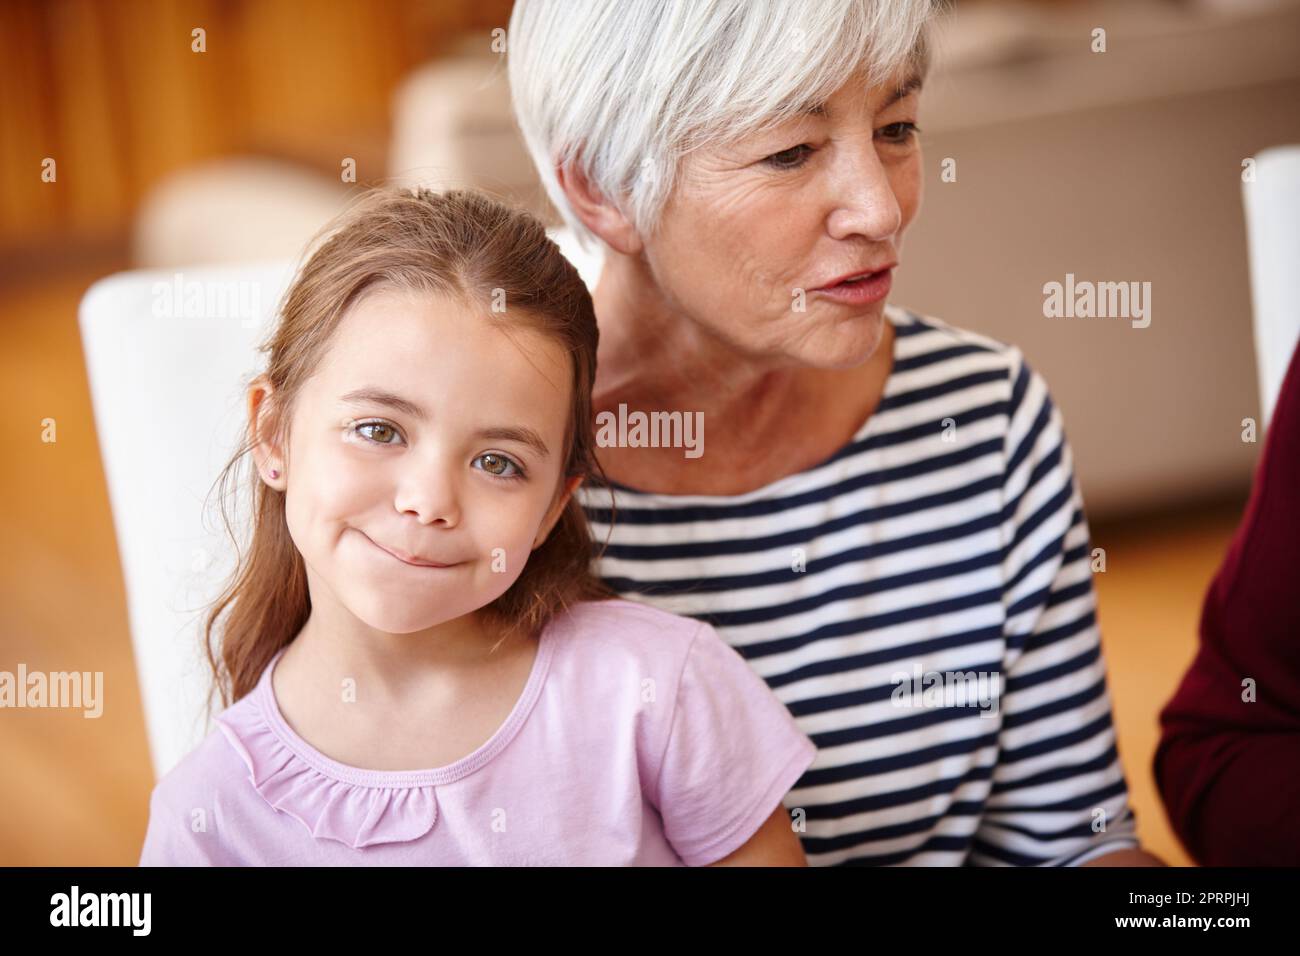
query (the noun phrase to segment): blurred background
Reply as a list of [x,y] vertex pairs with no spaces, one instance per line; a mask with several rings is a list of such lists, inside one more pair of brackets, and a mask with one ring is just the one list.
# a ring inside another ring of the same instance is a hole
[[[0,6],[0,333],[6,455],[0,493],[11,505],[0,529],[0,669],[103,671],[107,705],[97,721],[73,711],[0,709],[0,865],[134,865],[138,859],[154,778],[133,657],[122,574],[89,393],[76,307],[92,282],[119,271],[294,257],[357,188],[393,181],[472,186],[524,203],[556,225],[512,122],[501,44],[511,0],[198,0],[113,2],[9,0]],[[1158,715],[1194,654],[1201,600],[1243,510],[1261,444],[1242,441],[1242,419],[1262,416],[1242,191],[1242,161],[1269,146],[1300,142],[1300,4],[1291,0],[956,1],[940,32],[919,118],[927,172],[923,209],[908,232],[892,302],[1018,346],[1046,379],[1064,414],[1096,546],[1107,549],[1107,573],[1094,576],[1122,756],[1144,846],[1174,865],[1191,862],[1169,829],[1150,774]],[[1138,331],[1124,321],[1045,321],[1042,284],[1075,277],[1152,283],[1152,326]],[[939,180],[942,158],[958,159],[958,182]],[[1090,30],[1107,29],[1107,53],[1090,52]],[[59,422],[57,443],[39,440],[45,418]]]

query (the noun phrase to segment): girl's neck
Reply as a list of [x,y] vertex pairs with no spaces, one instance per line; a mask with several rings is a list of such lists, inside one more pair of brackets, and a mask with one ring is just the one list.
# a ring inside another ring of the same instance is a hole
[[286,650],[272,672],[272,690],[280,714],[292,730],[318,752],[347,766],[384,772],[421,770],[452,765],[473,753],[499,731],[527,686],[540,646],[536,640],[513,640],[489,655],[488,635],[475,636],[472,624],[456,621],[457,628],[398,635],[354,635],[343,641],[340,630],[323,627],[313,608],[313,618]]
[[461,680],[492,669],[511,652],[513,645],[507,642],[493,653],[492,648],[499,638],[489,631],[480,612],[473,612],[422,631],[393,635],[366,626],[345,609],[313,600],[311,615],[283,656],[294,658],[289,669],[317,678],[337,690],[339,681],[348,677],[373,700],[399,701],[417,695],[431,685]]

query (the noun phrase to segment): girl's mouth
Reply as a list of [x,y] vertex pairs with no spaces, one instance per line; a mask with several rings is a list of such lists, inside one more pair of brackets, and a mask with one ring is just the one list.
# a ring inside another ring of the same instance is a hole
[[431,568],[447,568],[456,566],[456,563],[442,563],[407,554],[399,549],[393,549],[378,543],[363,532],[359,532],[377,548],[397,560],[412,567]]

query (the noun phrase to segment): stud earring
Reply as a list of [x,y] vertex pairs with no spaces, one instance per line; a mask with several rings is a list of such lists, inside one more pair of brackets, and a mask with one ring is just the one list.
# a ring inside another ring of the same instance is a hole
[[273,479],[277,479],[279,476],[279,471],[274,469],[270,471],[270,477]]

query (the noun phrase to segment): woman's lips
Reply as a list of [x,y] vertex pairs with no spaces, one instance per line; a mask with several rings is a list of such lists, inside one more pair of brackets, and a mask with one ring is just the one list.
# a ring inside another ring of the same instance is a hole
[[834,301],[852,305],[870,304],[885,299],[892,287],[892,268],[879,271],[859,280],[842,282],[835,285],[813,290],[814,293]]

